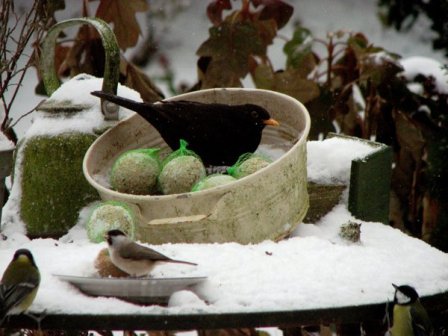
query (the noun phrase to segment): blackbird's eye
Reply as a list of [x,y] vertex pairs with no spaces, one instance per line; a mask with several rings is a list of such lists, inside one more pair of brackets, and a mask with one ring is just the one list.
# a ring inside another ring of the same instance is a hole
[[252,110],[251,113],[251,117],[255,119],[257,119],[259,116],[258,112],[254,110]]

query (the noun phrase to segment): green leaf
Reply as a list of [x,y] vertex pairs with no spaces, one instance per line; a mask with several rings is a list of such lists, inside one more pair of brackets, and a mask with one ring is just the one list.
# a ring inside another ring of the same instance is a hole
[[299,68],[304,60],[312,53],[312,43],[313,41],[311,33],[308,29],[302,27],[298,27],[295,31],[291,40],[287,42],[284,46],[283,50],[287,57],[287,67]]

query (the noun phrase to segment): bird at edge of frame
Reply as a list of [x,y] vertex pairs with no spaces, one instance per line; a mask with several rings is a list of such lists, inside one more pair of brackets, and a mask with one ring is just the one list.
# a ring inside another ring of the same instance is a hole
[[112,263],[121,270],[134,277],[140,277],[147,276],[152,269],[159,263],[173,263],[184,264],[194,266],[198,264],[190,262],[172,259],[148,247],[136,243],[128,237],[120,230],[115,229],[107,232],[105,236],[105,239],[108,245],[109,253]]
[[[9,316],[25,313],[35,299],[40,283],[40,273],[32,254],[28,249],[18,249],[15,253],[12,260],[7,267],[3,274],[0,284],[0,328]],[[40,319],[30,314],[26,314],[38,322],[40,329]]]
[[389,336],[429,336],[434,335],[434,332],[432,324],[427,312],[421,303],[417,291],[412,287],[408,285],[404,285],[398,286],[394,284],[395,292],[393,305],[392,326],[389,331]]
[[237,161],[240,155],[250,152],[254,152],[260,144],[263,129],[268,125],[273,126],[279,126],[278,122],[272,118],[267,110],[260,106],[254,104],[232,105],[213,103],[203,103],[188,101],[163,101],[156,103],[142,103],[100,91],[95,91],[90,94],[136,112],[157,129],[164,141],[174,150],[178,148],[180,139],[187,141],[190,149],[200,156],[205,165],[222,166],[231,166]]

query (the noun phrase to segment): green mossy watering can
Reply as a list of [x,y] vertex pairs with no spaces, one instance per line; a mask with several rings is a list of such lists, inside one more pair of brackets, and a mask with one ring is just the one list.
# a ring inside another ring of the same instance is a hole
[[[102,102],[100,109],[95,100],[90,100],[89,84],[93,80],[98,80],[96,89],[117,94],[120,56],[116,39],[108,24],[98,18],[80,18],[63,21],[53,26],[44,40],[41,66],[41,71],[45,88],[50,98],[39,105],[33,123],[19,144],[15,170],[15,187],[22,189],[16,201],[19,208],[20,219],[25,225],[28,237],[60,237],[77,223],[80,209],[99,198],[98,193],[86,181],[82,172],[82,163],[85,152],[102,131],[116,123],[118,119],[118,110],[115,105]],[[78,75],[62,85],[58,79],[54,64],[56,38],[63,29],[80,24],[93,25],[100,34],[105,51],[105,69],[103,81],[87,75]],[[73,86],[73,96],[62,94],[60,89],[67,85]],[[78,97],[87,97],[80,101]],[[78,92],[84,90],[88,92]]]

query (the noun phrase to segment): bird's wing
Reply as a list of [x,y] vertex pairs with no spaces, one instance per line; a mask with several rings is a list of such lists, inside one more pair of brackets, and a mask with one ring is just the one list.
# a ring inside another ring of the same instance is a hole
[[4,284],[0,286],[0,310],[7,312],[13,307],[19,303],[38,286],[36,283],[28,282],[21,282],[14,285],[8,286]]
[[122,247],[121,255],[123,258],[139,260],[143,259],[152,260],[170,260],[170,258],[150,248],[142,246],[133,242]]
[[426,311],[420,303],[418,302],[411,307],[410,311],[412,318],[413,330],[415,336],[428,336],[433,335],[433,330],[431,322],[428,315]]
[[5,316],[7,311],[5,305],[5,290],[4,285],[0,283],[0,327],[2,324],[3,319]]

